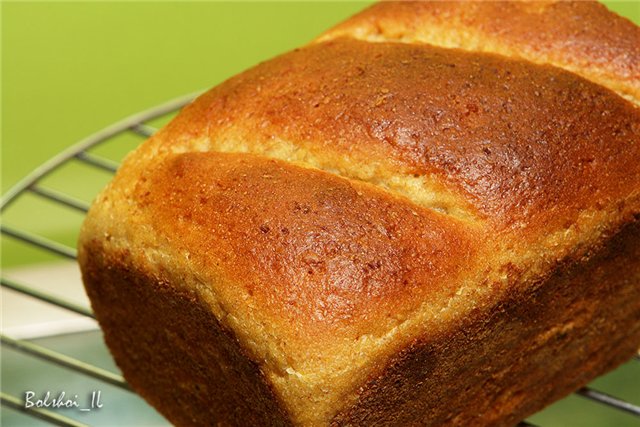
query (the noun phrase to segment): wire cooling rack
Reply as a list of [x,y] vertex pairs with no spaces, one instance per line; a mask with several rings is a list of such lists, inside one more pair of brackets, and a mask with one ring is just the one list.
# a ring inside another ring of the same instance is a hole
[[[86,213],[89,207],[88,203],[66,193],[48,187],[41,182],[53,172],[71,162],[79,162],[87,166],[111,173],[116,173],[119,163],[94,153],[94,149],[126,134],[145,139],[152,135],[157,129],[148,123],[160,117],[174,113],[192,100],[197,94],[192,94],[129,117],[83,140],[39,167],[5,194],[1,200],[0,209],[3,215],[13,206],[19,203],[25,195],[30,194],[47,200],[68,209]],[[1,340],[3,345],[26,355],[66,368],[74,374],[87,376],[133,393],[124,379],[120,374],[109,371],[25,340],[16,339],[1,333]],[[76,260],[76,249],[17,227],[2,223],[1,230],[2,235],[26,245],[62,258]],[[89,318],[94,318],[93,313],[88,309],[64,298],[45,292],[2,275],[1,280],[2,287]],[[83,423],[50,410],[31,407],[26,409],[22,399],[13,395],[1,392],[1,401],[3,406],[60,426],[86,426]],[[635,416],[640,420],[640,406],[586,386],[575,393],[589,400]],[[519,426],[534,426],[530,422],[522,421]],[[636,355],[635,360],[640,362],[640,356]]]

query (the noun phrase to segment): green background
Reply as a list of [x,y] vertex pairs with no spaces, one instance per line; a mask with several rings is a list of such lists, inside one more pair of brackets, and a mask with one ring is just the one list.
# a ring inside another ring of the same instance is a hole
[[[34,168],[80,139],[120,119],[178,96],[208,88],[256,63],[305,43],[323,30],[364,7],[365,2],[258,2],[6,2],[2,3],[2,193]],[[57,208],[35,197],[26,196],[7,212],[3,221],[73,246],[82,215]],[[543,426],[639,426],[638,420],[595,404],[586,404],[578,397],[571,397],[535,416],[532,420]],[[110,177],[72,164],[47,180],[47,185],[68,192],[88,201]],[[623,368],[597,381],[596,386],[639,404],[640,362],[631,362]],[[2,265],[6,267],[47,260],[46,255],[10,241],[2,241]],[[141,141],[133,137],[123,137],[112,148],[106,147],[100,153],[115,160]],[[605,2],[608,7],[640,23],[640,2]]]

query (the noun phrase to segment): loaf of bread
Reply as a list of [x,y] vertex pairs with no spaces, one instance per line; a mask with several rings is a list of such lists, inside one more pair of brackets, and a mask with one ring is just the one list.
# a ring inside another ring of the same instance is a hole
[[306,45],[237,75],[198,98],[170,123],[128,156],[114,179],[96,199],[83,226],[79,243],[79,258],[86,288],[109,348],[130,385],[175,425],[398,425],[510,426],[622,363],[640,347],[640,29],[595,2],[378,3]]

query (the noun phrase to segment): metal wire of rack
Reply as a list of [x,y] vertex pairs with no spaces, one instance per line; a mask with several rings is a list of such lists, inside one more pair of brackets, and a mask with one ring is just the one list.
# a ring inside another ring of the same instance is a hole
[[[175,112],[195,98],[197,93],[184,96],[143,112],[128,117],[92,135],[67,149],[35,170],[6,193],[0,201],[0,212],[4,213],[24,195],[29,193],[58,204],[69,209],[85,213],[90,209],[88,204],[69,195],[44,186],[40,182],[55,170],[70,162],[80,162],[88,166],[112,173],[116,172],[119,164],[91,152],[92,149],[122,134],[132,134],[142,138],[149,138],[157,129],[147,123],[164,115]],[[98,367],[25,340],[20,340],[1,334],[1,341],[3,345],[25,354],[65,368],[78,374],[85,375],[128,391],[133,392],[121,375]],[[76,260],[76,249],[3,223],[0,232],[5,236],[62,258]],[[0,279],[2,287],[89,318],[95,318],[90,310],[75,303],[2,276]],[[0,391],[2,406],[15,410],[48,422],[54,425],[77,427],[86,425],[75,420],[50,410],[32,407],[26,409],[23,401],[15,396]],[[589,400],[634,415],[640,419],[640,406],[591,388],[585,387],[575,393]],[[524,420],[519,426],[535,426]],[[636,362],[640,362],[640,355],[635,355]]]

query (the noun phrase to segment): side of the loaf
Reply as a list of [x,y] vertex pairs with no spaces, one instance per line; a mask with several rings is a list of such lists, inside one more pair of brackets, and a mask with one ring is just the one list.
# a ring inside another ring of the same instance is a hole
[[104,339],[130,386],[176,426],[234,425],[261,425],[284,426],[290,425],[289,419],[261,368],[238,342],[234,332],[223,326],[199,293],[174,284],[185,279],[174,271],[162,270],[150,265],[127,248],[107,247],[99,239],[90,239],[83,244],[79,253],[88,295],[92,302],[92,307],[104,332]]
[[472,312],[460,325],[459,329],[437,337],[419,337],[391,360],[380,375],[371,378],[359,393],[358,402],[341,411],[333,421],[333,425],[394,425],[511,426],[618,366],[633,356],[640,346],[640,216],[634,221],[624,226],[601,245],[580,258],[563,260],[548,275],[523,289],[514,291],[488,311]]

